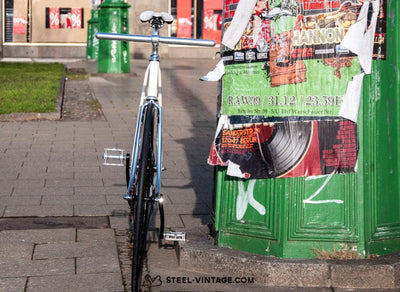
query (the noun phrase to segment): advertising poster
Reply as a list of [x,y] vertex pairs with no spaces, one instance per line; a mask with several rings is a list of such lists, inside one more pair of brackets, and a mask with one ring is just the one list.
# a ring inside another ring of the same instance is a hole
[[222,14],[222,10],[223,0],[216,1],[210,0],[203,0],[203,39],[210,39],[214,40],[219,44],[221,40]]
[[357,169],[358,137],[356,124],[362,88],[363,75],[370,73],[372,59],[386,59],[385,28],[386,1],[372,0],[274,0],[256,1],[255,6],[240,38],[233,41],[234,31],[239,27],[237,17],[244,18],[246,6],[240,1],[226,0],[223,13],[223,60],[225,73],[222,80],[221,116],[209,158],[209,164],[227,166],[227,175],[246,178],[267,178],[309,176],[353,172]]
[[15,17],[14,15],[13,20],[13,34],[26,34],[26,28],[27,22],[25,18],[21,17]]
[[192,34],[192,18],[191,5],[191,1],[181,0],[177,0],[177,37],[190,38],[191,38]]
[[59,29],[60,27],[60,11],[59,7],[51,7],[49,8],[49,12],[50,26],[49,24],[50,29]]
[[321,120],[317,121],[305,121],[256,124],[238,129],[221,129],[216,138],[209,157],[209,164],[228,166],[228,175],[246,178],[269,178],[326,175],[325,174],[355,172],[356,168],[358,148],[357,131],[356,123],[348,120]]
[[[322,117],[338,117],[350,80],[363,72],[358,56],[341,44],[349,28],[356,23],[364,1],[354,0],[312,1],[308,0],[290,1],[281,1],[257,1],[256,8],[244,33],[234,50],[227,50],[223,52],[225,71],[223,83],[223,100],[222,113],[226,115],[259,115],[283,117],[289,116]],[[377,36],[379,42],[384,42],[384,34]],[[229,17],[224,23],[225,28],[229,27],[230,23]],[[381,47],[379,56],[384,56],[385,48]],[[371,13],[367,10],[367,17]],[[358,108],[352,110],[357,112]]]
[[82,28],[82,8],[71,8],[71,28]]

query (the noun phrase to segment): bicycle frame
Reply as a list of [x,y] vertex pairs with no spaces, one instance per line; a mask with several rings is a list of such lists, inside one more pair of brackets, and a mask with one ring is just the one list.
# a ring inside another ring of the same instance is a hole
[[[154,104],[158,114],[157,124],[156,167],[156,182],[155,186],[156,200],[160,199],[161,189],[162,154],[162,111],[161,74],[159,61],[160,57],[158,51],[159,43],[198,46],[206,46],[211,47],[215,46],[215,41],[211,40],[205,40],[170,37],[164,37],[159,35],[159,30],[162,26],[162,23],[153,26],[153,32],[151,36],[110,33],[97,33],[95,38],[106,40],[130,41],[135,42],[144,42],[152,44],[152,50],[148,66],[145,73],[142,90],[135,135],[135,142],[132,151],[133,155],[130,168],[131,172],[127,192],[124,198],[128,200],[132,199],[130,192],[133,185],[138,163],[138,156],[140,141],[140,131],[142,124],[142,119],[146,106],[150,103]],[[121,156],[114,156],[110,155],[109,157],[122,159]]]
[[214,46],[216,41],[210,40],[204,40],[190,39],[171,37],[163,37],[159,35],[159,29],[162,27],[156,26],[152,28],[154,33],[150,36],[107,33],[97,33],[96,37],[100,39],[125,41],[142,42],[152,43],[152,52],[150,58],[150,62],[146,70],[141,95],[141,104],[139,110],[135,138],[135,143],[132,151],[133,155],[131,163],[131,173],[127,193],[123,198],[132,199],[130,192],[130,190],[133,184],[137,166],[137,161],[140,142],[140,131],[144,109],[149,102],[152,102],[156,106],[158,114],[158,123],[157,152],[156,163],[157,163],[156,190],[157,200],[160,196],[161,187],[162,153],[162,104],[161,81],[161,74],[159,62],[159,56],[158,49],[159,43],[198,46]]
[[140,104],[137,121],[135,136],[135,142],[132,150],[133,156],[131,163],[131,173],[126,196],[130,199],[132,198],[130,193],[134,180],[137,168],[140,140],[140,131],[143,121],[142,117],[145,109],[149,103],[153,103],[157,111],[157,131],[156,154],[156,181],[155,188],[156,200],[160,199],[161,189],[162,154],[162,91],[161,74],[158,50],[158,39],[160,27],[156,26],[153,30],[152,40],[151,38],[152,46],[152,51],[149,64],[146,70],[143,83],[140,100]]
[[134,182],[134,180],[137,168],[140,140],[140,131],[143,121],[142,117],[145,109],[149,103],[153,103],[157,111],[157,128],[156,163],[156,182],[155,186],[156,200],[160,198],[161,188],[162,155],[162,110],[161,75],[159,61],[150,61],[150,62],[146,70],[141,95],[140,102],[135,135],[135,142],[132,151],[133,155],[130,168],[131,168],[131,173],[127,191],[125,198],[132,199],[130,191]]

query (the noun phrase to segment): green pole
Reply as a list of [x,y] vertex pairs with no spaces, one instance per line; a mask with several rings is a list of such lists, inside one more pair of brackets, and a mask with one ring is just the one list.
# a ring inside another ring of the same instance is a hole
[[[130,64],[129,43],[127,42],[104,40],[99,40],[98,71],[100,73],[130,73]],[[99,5],[100,9],[100,15],[99,32],[114,33],[129,33],[128,8],[131,6],[121,0],[106,0],[101,4]]]
[[92,9],[91,14],[91,18],[88,22],[88,26],[87,45],[86,58],[89,59],[96,60],[98,57],[99,42],[95,36],[95,35],[99,30],[99,11],[96,9]]

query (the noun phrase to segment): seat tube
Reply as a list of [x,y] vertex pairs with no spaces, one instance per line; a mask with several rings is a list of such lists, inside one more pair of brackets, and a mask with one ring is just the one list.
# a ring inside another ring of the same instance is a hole
[[157,98],[158,96],[158,89],[159,69],[159,61],[150,61],[149,68],[150,66],[147,92],[147,97],[153,98]]

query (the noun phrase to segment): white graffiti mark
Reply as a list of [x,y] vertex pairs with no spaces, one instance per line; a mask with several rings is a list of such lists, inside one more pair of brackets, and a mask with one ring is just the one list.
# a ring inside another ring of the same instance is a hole
[[[111,44],[111,61],[112,63],[116,63],[117,61],[117,41],[113,40]],[[111,33],[117,33],[117,26],[115,22],[112,25]]]
[[331,203],[342,204],[345,202],[342,200],[318,200],[312,201],[325,187],[329,182],[333,176],[334,174],[335,173],[330,173],[332,174],[328,175],[324,182],[318,190],[312,195],[308,198],[304,200],[303,199],[303,204],[318,204]]
[[238,191],[239,191],[236,204],[236,216],[237,220],[241,220],[245,214],[246,211],[249,204],[261,215],[265,215],[266,211],[264,206],[254,199],[254,195],[253,193],[254,187],[256,180],[249,180],[249,182],[247,190],[245,190],[244,183],[243,181],[239,181],[238,185],[239,189]]
[[126,50],[124,50],[123,53],[123,63],[126,64],[128,63],[128,58],[127,57],[128,55]]
[[112,63],[116,63],[117,61],[117,41],[113,40],[111,44],[111,61]]

